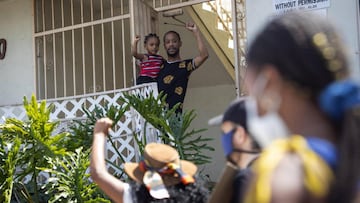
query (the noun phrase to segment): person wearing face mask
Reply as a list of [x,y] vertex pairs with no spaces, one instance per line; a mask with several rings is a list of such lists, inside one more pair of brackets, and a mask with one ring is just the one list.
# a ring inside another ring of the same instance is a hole
[[210,197],[210,202],[218,202],[220,199],[223,203],[227,202],[238,203],[242,201],[244,192],[251,175],[251,167],[260,152],[260,148],[257,142],[253,140],[248,131],[247,118],[247,114],[245,106],[246,98],[240,98],[232,102],[226,110],[224,114],[209,120],[209,125],[221,125],[222,134],[221,138],[224,154],[228,162],[224,170],[224,172],[219,182],[216,186],[211,198]]
[[254,176],[246,196],[246,202],[274,203],[313,202],[353,202],[360,187],[360,86],[349,77],[348,65],[342,43],[333,26],[318,16],[296,12],[274,17],[255,38],[249,47],[247,55],[248,70],[245,83],[252,99],[246,105],[248,112],[248,127],[250,132],[263,148],[263,152],[253,166]]

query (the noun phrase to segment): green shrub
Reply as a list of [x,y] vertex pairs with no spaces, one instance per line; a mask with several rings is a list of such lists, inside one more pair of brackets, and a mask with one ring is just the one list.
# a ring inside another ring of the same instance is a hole
[[[166,143],[177,149],[181,158],[200,164],[209,163],[212,159],[204,154],[204,150],[215,150],[206,144],[210,138],[204,138],[198,134],[205,131],[205,129],[195,130],[189,130],[191,122],[195,119],[196,115],[193,110],[182,114],[176,114],[175,111],[178,105],[171,109],[167,109],[164,96],[160,94],[156,97],[151,93],[148,97],[126,94],[119,101],[123,106],[106,105],[102,107],[98,106],[92,111],[82,107],[87,116],[86,121],[75,121],[70,131],[53,135],[58,123],[50,121],[50,113],[54,107],[46,107],[46,101],[38,103],[34,95],[29,102],[24,96],[24,105],[28,119],[24,121],[12,118],[6,119],[5,123],[0,125],[0,176],[0,202],[106,202],[110,202],[94,183],[90,182],[88,173],[89,161],[89,155],[92,143],[93,130],[95,123],[99,118],[108,117],[113,120],[115,124],[123,118],[125,112],[134,107],[145,120],[143,131],[150,125],[156,128],[159,132],[159,137]],[[141,154],[147,142],[145,130],[140,140],[138,134],[133,134]],[[50,178],[44,183],[39,181],[38,176],[40,172],[47,172]],[[113,146],[118,157],[124,162],[124,158],[115,145],[113,139],[110,135],[109,140]],[[107,160],[109,164],[121,171],[121,174],[112,174],[122,179],[123,171],[119,166]],[[31,180],[25,186],[22,182],[26,176],[30,176]]]

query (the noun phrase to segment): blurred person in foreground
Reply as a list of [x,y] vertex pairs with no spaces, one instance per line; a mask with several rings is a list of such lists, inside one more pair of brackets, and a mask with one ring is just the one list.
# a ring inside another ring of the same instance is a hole
[[246,202],[253,203],[282,202],[286,203],[301,202],[353,202],[359,189],[360,155],[360,90],[359,85],[350,79],[348,65],[342,43],[337,33],[331,25],[319,16],[314,16],[308,13],[289,13],[270,20],[255,38],[249,47],[247,55],[248,66],[246,80],[247,87],[253,102],[247,103],[249,131],[263,148],[263,152],[257,160],[254,166],[254,178],[247,193]]
[[242,202],[244,193],[251,177],[251,167],[260,152],[260,148],[257,142],[253,140],[248,131],[247,122],[247,118],[245,106],[246,98],[240,98],[232,102],[226,110],[223,115],[218,116],[209,120],[209,125],[220,125],[223,134],[222,134],[221,138],[224,154],[228,161],[218,182],[215,187],[214,191],[211,195],[210,202],[217,202],[228,203],[226,202],[237,203]]
[[134,181],[126,184],[109,173],[106,168],[104,155],[105,149],[104,147],[107,134],[112,125],[112,121],[107,118],[101,118],[95,124],[90,167],[91,177],[108,196],[114,201],[120,203],[161,203],[205,203],[207,200],[207,190],[201,185],[197,183],[194,177],[197,170],[196,165],[188,161],[180,160],[178,152],[173,148],[167,145],[158,143],[150,143],[145,146],[143,154],[143,159],[138,163],[124,163],[124,170],[129,177]]

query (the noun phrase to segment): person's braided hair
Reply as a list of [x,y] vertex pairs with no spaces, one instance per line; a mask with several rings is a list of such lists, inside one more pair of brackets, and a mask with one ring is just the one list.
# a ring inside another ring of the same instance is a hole
[[149,33],[149,34],[145,36],[144,40],[144,44],[146,44],[149,39],[152,38],[156,38],[158,41],[160,45],[160,40],[159,36],[155,33]]

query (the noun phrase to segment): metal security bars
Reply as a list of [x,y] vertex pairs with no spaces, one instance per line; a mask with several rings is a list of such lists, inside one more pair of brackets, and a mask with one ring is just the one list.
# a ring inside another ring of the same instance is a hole
[[192,5],[210,1],[212,0],[146,0],[150,7],[151,6],[157,11],[163,11],[172,9],[179,8]]
[[132,62],[132,57],[130,54],[131,39],[130,26],[130,16],[129,1],[125,0],[35,0],[35,14],[34,18],[35,22],[35,32],[34,36],[35,46],[35,52],[37,99],[43,99],[65,97],[112,90],[128,87],[133,85],[133,80],[134,76]]

